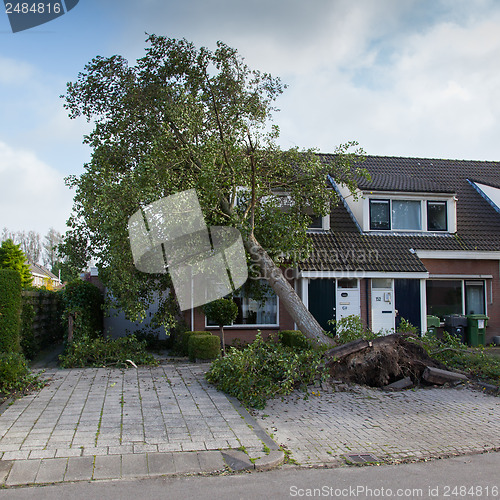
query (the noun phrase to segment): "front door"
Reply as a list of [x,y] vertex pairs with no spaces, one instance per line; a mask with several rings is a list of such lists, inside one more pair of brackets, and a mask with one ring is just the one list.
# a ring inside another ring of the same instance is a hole
[[395,326],[395,308],[394,301],[393,280],[391,279],[379,278],[372,278],[371,307],[371,311],[372,321],[371,328],[373,332],[377,333],[382,332],[386,334],[393,333]]
[[327,322],[330,320],[335,319],[335,288],[336,286],[335,279],[322,278],[318,279],[309,279],[308,288],[308,308],[311,313],[325,331],[333,331],[333,326]]
[[357,279],[344,278],[337,281],[336,306],[336,319],[339,320],[345,317],[352,315],[360,316],[360,297],[359,280]]
[[398,327],[402,319],[404,318],[414,326],[421,330],[421,310],[420,287],[420,280],[416,279],[395,279],[394,284],[395,304],[397,312],[396,321],[396,328]]

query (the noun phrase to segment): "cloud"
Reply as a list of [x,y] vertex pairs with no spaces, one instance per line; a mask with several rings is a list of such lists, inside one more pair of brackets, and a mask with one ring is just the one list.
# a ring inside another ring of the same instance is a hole
[[18,61],[10,58],[0,56],[0,84],[11,85],[19,85],[30,81],[35,72],[32,65],[22,61]]
[[72,204],[72,192],[65,186],[61,175],[54,169],[40,160],[31,151],[14,149],[0,141],[0,184],[1,188],[0,205],[0,227],[6,227],[11,231],[24,230],[34,230],[44,235],[51,226],[61,232],[65,232],[65,222],[69,216]]

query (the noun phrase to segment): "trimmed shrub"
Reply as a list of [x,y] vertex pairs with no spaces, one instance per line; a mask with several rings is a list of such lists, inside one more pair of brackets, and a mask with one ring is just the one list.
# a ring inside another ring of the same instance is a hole
[[65,287],[63,293],[63,299],[65,307],[63,317],[67,325],[70,314],[74,318],[73,327],[73,341],[78,341],[84,338],[95,339],[102,335],[103,327],[103,295],[96,286],[89,282],[79,280],[68,283]]
[[5,269],[0,271],[0,352],[19,352],[20,348],[21,305],[22,304],[21,293],[21,278],[17,271]]
[[216,359],[220,353],[220,340],[218,336],[208,335],[189,335],[188,350],[188,354],[191,361],[196,361],[196,359],[205,360],[209,360]]
[[20,343],[23,354],[27,359],[32,360],[39,351],[39,347],[35,337],[33,326],[33,322],[36,315],[35,313],[35,309],[27,297],[23,297],[22,300],[21,326],[20,337]]
[[279,332],[279,338],[281,343],[286,346],[291,348],[306,349],[311,349],[312,345],[302,332],[298,330],[284,330]]
[[225,356],[225,345],[224,326],[229,325],[235,320],[238,314],[238,308],[236,304],[232,299],[221,298],[204,305],[202,309],[208,320],[214,322],[219,326],[222,349]]
[[211,332],[207,331],[186,331],[181,334],[179,350],[182,355],[187,356],[189,355],[189,340],[190,336],[195,335],[211,335]]
[[129,360],[137,365],[142,364],[153,365],[157,365],[158,363],[154,356],[146,351],[146,342],[139,340],[133,335],[116,339],[106,339],[102,338],[92,339],[84,338],[69,344],[64,354],[59,357],[62,368],[84,367],[88,366],[93,367],[116,366],[125,367],[131,365],[126,361]]

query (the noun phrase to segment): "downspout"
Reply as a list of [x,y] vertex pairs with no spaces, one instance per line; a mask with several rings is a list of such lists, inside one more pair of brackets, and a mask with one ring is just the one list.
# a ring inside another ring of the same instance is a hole
[[367,322],[367,328],[370,329],[371,309],[371,304],[369,301],[369,283],[370,279],[369,278],[365,278],[365,300],[366,304]]

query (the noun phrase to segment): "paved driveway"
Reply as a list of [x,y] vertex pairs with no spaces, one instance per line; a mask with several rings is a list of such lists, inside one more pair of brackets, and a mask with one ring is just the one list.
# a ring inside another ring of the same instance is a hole
[[353,392],[324,393],[319,390],[306,401],[301,393],[295,393],[288,397],[270,402],[265,409],[254,413],[257,420],[274,438],[276,442],[289,448],[293,457],[301,464],[320,464],[338,461],[342,455],[357,454],[374,454],[378,458],[390,461],[417,458],[439,457],[500,449],[500,398],[465,388],[439,388],[411,390],[397,393],[388,393],[373,389],[359,387]]
[[48,371],[43,375],[51,381],[41,392],[17,400],[0,415],[0,459],[5,460],[83,456],[116,455],[151,452],[199,451],[245,447],[262,450],[262,443],[227,398],[208,384],[203,377],[207,365],[169,363],[156,367],[142,367],[124,370],[111,368],[58,370]]

